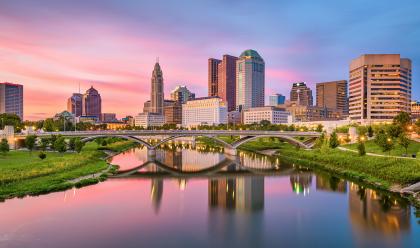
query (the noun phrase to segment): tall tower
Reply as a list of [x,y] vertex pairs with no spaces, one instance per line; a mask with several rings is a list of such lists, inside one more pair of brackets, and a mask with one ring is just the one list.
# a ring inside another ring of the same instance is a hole
[[299,83],[294,83],[290,92],[290,100],[297,103],[298,105],[305,106],[313,106],[313,99],[312,90],[308,87],[307,86],[305,82],[297,82]]
[[99,120],[101,120],[101,113],[102,115],[101,108],[101,97],[98,91],[91,86],[86,92],[83,96],[82,102],[83,110],[83,115],[88,116],[94,116]]
[[218,66],[221,62],[222,61],[217,59],[211,58],[209,58],[208,61],[208,96],[218,96]]
[[341,81],[322,82],[316,84],[316,106],[325,108],[329,108],[334,109],[344,114],[348,113],[347,112],[347,80],[339,80]]
[[83,112],[83,94],[77,93],[73,93],[73,94],[69,99],[68,97],[67,106],[67,111],[73,114],[77,117],[81,116]]
[[217,90],[218,90],[217,94],[222,100],[226,102],[228,106],[228,111],[233,111],[236,107],[236,62],[238,58],[230,55],[223,55],[223,59],[218,65]]
[[237,110],[244,110],[255,107],[263,107],[265,103],[265,63],[261,56],[254,50],[245,50],[240,56],[236,63],[236,71],[237,75],[236,80],[236,106]]
[[151,101],[150,112],[152,113],[156,113],[163,114],[164,96],[163,87],[163,74],[160,66],[158,60],[155,64],[154,69],[152,73],[151,84]]

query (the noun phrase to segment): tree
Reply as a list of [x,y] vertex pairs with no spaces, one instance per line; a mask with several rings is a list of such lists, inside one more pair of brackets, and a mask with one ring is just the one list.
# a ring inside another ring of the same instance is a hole
[[34,148],[36,140],[36,136],[34,135],[28,135],[25,139],[25,144],[26,148],[32,152],[32,151]]
[[103,139],[101,143],[101,146],[107,146],[108,143],[106,139]]
[[76,138],[72,137],[74,138],[70,138],[69,143],[69,150],[73,150],[74,151],[75,150],[75,146]]
[[41,151],[38,155],[38,157],[42,160],[43,160],[47,157],[46,153],[42,152]]
[[393,138],[388,137],[382,129],[376,136],[375,139],[375,143],[380,147],[381,147],[383,152],[389,151],[388,152],[390,153],[394,146],[392,139]]
[[322,132],[323,130],[323,125],[322,124],[318,124],[316,128],[317,133],[318,132]]
[[334,149],[335,148],[339,146],[339,142],[338,137],[336,132],[334,131],[331,135],[329,141],[329,146]]
[[4,155],[8,152],[9,152],[10,149],[7,139],[3,138],[0,143],[0,152],[4,153],[2,154]]
[[321,148],[324,142],[325,138],[325,133],[323,133],[325,132],[321,133],[320,137],[316,140],[314,147],[317,148]]
[[41,150],[44,151],[45,151],[48,146],[50,142],[50,139],[45,137],[43,137],[42,139],[41,137],[40,146]]
[[408,152],[408,148],[410,144],[410,140],[405,133],[401,133],[399,137],[398,136],[398,141],[399,145],[403,147],[404,149],[405,147],[405,151],[406,155]]
[[409,113],[401,111],[398,115],[393,118],[393,122],[398,125],[402,127],[404,127],[408,125],[411,121],[411,118]]
[[81,152],[84,145],[84,143],[79,139],[81,138],[77,138],[75,141],[75,150],[78,154],[79,153]]
[[63,153],[67,150],[66,141],[65,143],[65,138],[63,137],[59,137],[54,143],[54,149],[59,152],[62,153]]
[[368,126],[367,131],[367,136],[369,137],[373,137],[374,132],[372,126]]
[[19,131],[18,132],[22,129],[23,125],[22,121],[21,121],[20,117],[15,114],[7,113],[2,113],[4,114],[0,114],[0,128],[4,130],[4,126],[9,125],[14,127],[15,131]]
[[404,132],[403,128],[399,125],[391,125],[387,127],[387,131],[388,135],[392,137],[392,138],[396,138],[400,136],[400,134]]
[[357,145],[358,152],[360,156],[364,156],[366,153],[365,145],[364,142],[359,141],[358,146]]

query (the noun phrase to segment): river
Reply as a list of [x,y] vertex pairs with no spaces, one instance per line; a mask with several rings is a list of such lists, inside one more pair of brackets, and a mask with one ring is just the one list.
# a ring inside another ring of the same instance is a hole
[[254,154],[241,152],[237,158],[228,158],[218,149],[199,146],[192,148],[169,145],[163,150],[158,150],[155,157],[148,156],[146,148],[135,148],[113,157],[111,163],[121,166],[118,176],[96,185],[41,196],[10,199],[0,204],[0,247],[194,247],[420,247],[420,217],[416,217],[416,209],[403,199],[325,174],[316,173],[296,165],[287,165],[276,159]]

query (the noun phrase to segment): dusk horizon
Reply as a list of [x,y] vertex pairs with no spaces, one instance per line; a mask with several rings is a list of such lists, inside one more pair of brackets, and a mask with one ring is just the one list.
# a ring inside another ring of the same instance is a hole
[[[420,41],[419,25],[420,19],[416,12],[420,3],[415,1],[402,5],[385,4],[390,2],[354,4],[328,1],[318,5],[309,1],[304,4],[268,2],[264,4],[247,1],[235,1],[228,3],[220,1],[207,1],[199,3],[188,1],[179,1],[175,3],[160,1],[138,3],[134,1],[74,1],[70,2],[44,1],[40,5],[28,1],[0,2],[0,81],[22,84],[25,90],[24,113],[25,120],[38,120],[47,118],[66,109],[67,99],[80,88],[82,94],[92,85],[103,97],[103,113],[116,113],[119,118],[142,112],[143,102],[150,99],[150,79],[157,56],[163,71],[165,98],[169,99],[169,92],[178,85],[185,85],[198,97],[207,96],[207,58],[221,58],[223,54],[238,56],[246,49],[257,50],[266,62],[266,95],[280,93],[288,97],[293,82],[305,81],[313,90],[316,83],[337,80],[349,80],[349,62],[363,54],[401,54],[402,58],[412,59],[413,68],[420,67],[420,53],[416,46]],[[420,99],[420,91],[416,83],[420,78],[420,71],[413,69],[412,78],[412,100]]]

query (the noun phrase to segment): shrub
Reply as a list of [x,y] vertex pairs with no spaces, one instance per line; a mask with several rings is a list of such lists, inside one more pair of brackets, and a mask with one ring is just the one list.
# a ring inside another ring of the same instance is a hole
[[77,138],[75,141],[75,150],[78,154],[79,153],[81,152],[84,145],[86,145],[79,139],[81,138]]
[[329,144],[330,148],[334,148],[333,149],[339,146],[339,141],[337,135],[338,134],[334,131],[331,135],[329,140]]
[[7,139],[3,138],[0,143],[0,152],[3,152],[1,153],[6,154],[8,152],[9,152],[10,149]]
[[364,142],[359,142],[358,146],[357,147],[359,155],[362,156],[366,155],[366,151]]
[[42,160],[43,160],[47,157],[46,153],[42,152],[41,151],[38,155],[38,157]]

